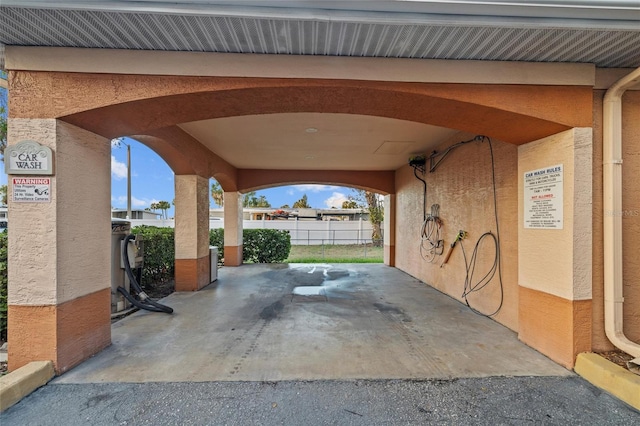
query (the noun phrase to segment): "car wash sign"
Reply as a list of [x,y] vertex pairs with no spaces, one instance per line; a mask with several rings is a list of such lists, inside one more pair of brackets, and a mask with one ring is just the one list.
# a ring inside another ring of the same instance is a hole
[[5,148],[5,170],[7,174],[14,175],[53,175],[53,156],[50,148],[39,144],[38,142],[27,140],[23,140],[14,145],[10,145]]
[[537,169],[524,173],[524,227],[534,229],[563,229],[563,164]]
[[14,178],[12,180],[12,198],[13,202],[31,202],[42,203],[51,202],[51,178]]

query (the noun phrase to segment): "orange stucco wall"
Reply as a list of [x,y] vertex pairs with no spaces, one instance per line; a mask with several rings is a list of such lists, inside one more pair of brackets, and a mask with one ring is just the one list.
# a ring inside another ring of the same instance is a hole
[[523,287],[520,288],[519,338],[525,343],[535,348],[563,366],[570,368],[574,367],[575,358],[579,353],[591,350],[591,332],[590,321],[592,313],[592,304],[590,300],[582,300],[572,301],[546,293]]
[[111,342],[111,328],[109,316],[110,304],[110,289],[106,289],[57,305],[8,305],[8,339],[11,343],[8,352],[9,370],[12,371],[34,360],[52,360],[56,373],[60,374],[70,369],[108,346]]
[[[314,79],[191,77],[27,72],[9,73],[10,87],[14,95],[10,111],[13,116],[27,118],[61,118],[107,137],[136,134],[185,122],[220,117],[281,112],[327,112],[360,114],[402,119],[494,135],[512,143],[524,143],[576,126],[589,126],[584,114],[590,111],[590,89],[583,86],[558,86],[447,84]],[[66,93],[62,101],[57,93]],[[113,120],[104,121],[107,116]]]
[[[162,155],[178,174],[193,174],[206,177],[219,175],[226,192],[242,189],[239,181],[244,178],[246,188],[260,187],[259,172],[238,170],[205,149],[175,125],[183,122],[229,116],[291,112],[345,113],[375,115],[449,127],[465,131],[438,146],[438,151],[481,132],[492,136],[497,196],[497,213],[500,228],[502,291],[497,276],[481,291],[468,297],[471,306],[481,312],[494,312],[503,296],[502,308],[493,318],[517,332],[520,317],[535,322],[536,311],[519,312],[520,301],[518,282],[518,145],[575,127],[594,127],[593,277],[593,349],[611,349],[603,330],[602,293],[602,170],[601,93],[587,87],[414,83],[308,79],[188,77],[27,72],[11,72],[10,76],[11,102],[10,109],[11,118],[57,118],[109,138],[124,135],[137,135]],[[487,231],[496,232],[491,161],[488,142],[472,142],[451,152],[434,173],[426,173],[427,188],[426,207],[428,213],[432,204],[439,204],[445,253],[460,229],[469,234],[455,249],[447,264],[441,268],[442,255],[430,263],[421,257],[420,248],[423,213],[422,183],[415,178],[409,165],[395,171],[395,186],[383,175],[373,188],[396,196],[396,244],[388,249],[397,267],[460,301],[466,273],[462,250],[463,245],[468,259],[478,238]],[[636,177],[640,175],[640,119],[640,91],[626,93],[624,100],[624,188],[623,211],[625,283],[625,331],[632,340],[640,341],[640,264],[637,252],[640,233],[640,192]],[[563,305],[561,318],[568,318],[579,328],[588,320],[591,310],[586,302]],[[476,265],[476,279],[482,277],[494,261],[491,239],[486,239]],[[206,273],[205,258],[200,256],[183,265],[188,274],[202,275]],[[13,305],[13,321],[25,321],[38,310]],[[224,246],[230,264],[241,263],[241,246]],[[287,182],[310,181],[305,170],[298,175],[289,172]],[[58,329],[58,344],[70,333],[66,326]],[[528,292],[529,300],[547,300],[548,295]],[[56,321],[43,318],[43,328],[55,329]],[[63,370],[79,361],[74,359],[60,363]],[[535,345],[545,345],[537,333],[531,340]],[[572,347],[587,347],[592,344],[581,341],[572,343]],[[57,313],[54,307],[47,307],[52,319]],[[351,183],[346,176],[333,183]],[[571,365],[572,360],[563,360],[564,365]],[[106,336],[97,346],[106,344]]]
[[[622,171],[623,194],[622,199],[622,212],[611,212],[622,216],[623,250],[623,259],[624,333],[632,341],[640,343],[640,257],[638,253],[640,246],[640,185],[637,180],[640,175],[640,91],[627,91],[623,97],[622,156],[623,160]],[[594,124],[593,185],[594,194],[593,207],[593,227],[594,231],[593,254],[593,350],[598,351],[609,350],[613,348],[604,331],[604,291],[602,219],[603,219],[602,168],[603,153],[602,146],[602,102],[605,91],[595,91],[593,116]]]
[[[496,232],[494,212],[491,160],[488,142],[473,142],[452,150],[434,173],[426,173],[424,177],[427,183],[427,213],[433,203],[440,204],[440,216],[443,222],[442,237],[445,241],[445,252],[459,231],[464,229],[469,235],[463,242],[468,260],[478,239],[486,231]],[[466,273],[462,249],[458,243],[447,264],[441,267],[444,256],[437,256],[434,263],[430,263],[421,257],[420,250],[421,228],[423,215],[422,206],[422,183],[414,177],[412,168],[407,166],[397,170],[396,266],[441,291],[459,300],[463,291]],[[501,243],[504,302],[502,308],[496,316],[496,320],[514,330],[518,330],[518,248],[517,241],[518,229],[517,146],[494,140],[492,143],[496,169],[497,203]],[[500,286],[497,273],[494,280],[481,291],[469,296],[469,302],[473,308],[485,313],[491,313],[498,307],[500,300]],[[492,242],[485,238],[477,263],[475,280],[482,278],[494,261]],[[470,135],[462,134],[440,145],[437,150],[441,151],[454,143],[469,139]]]

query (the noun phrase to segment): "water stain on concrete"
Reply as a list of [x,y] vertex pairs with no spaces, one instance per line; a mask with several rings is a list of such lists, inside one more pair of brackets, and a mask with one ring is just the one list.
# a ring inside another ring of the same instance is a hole
[[411,322],[412,318],[409,316],[402,310],[396,307],[387,304],[379,303],[373,303],[373,305],[380,313],[391,315],[395,319],[399,319],[403,322]]
[[268,321],[272,320],[278,317],[279,313],[283,310],[284,306],[283,302],[279,300],[264,308],[263,308],[259,315],[261,319]]

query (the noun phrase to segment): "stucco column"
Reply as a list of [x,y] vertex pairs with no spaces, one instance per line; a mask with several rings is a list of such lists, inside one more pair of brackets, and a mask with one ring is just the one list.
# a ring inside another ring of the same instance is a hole
[[395,225],[396,205],[395,194],[389,194],[384,197],[384,226],[383,230],[384,246],[384,264],[390,266],[395,266]]
[[[53,176],[10,175],[8,191],[10,225],[8,259],[8,355],[9,369],[14,370],[32,361],[52,360],[57,373],[61,374],[109,345],[111,340],[110,305],[110,141],[74,126],[54,119],[28,119],[10,118],[8,129],[8,143],[12,145],[24,140],[32,140],[52,149],[54,160]],[[50,202],[14,202],[12,178],[41,177],[50,178]]]
[[176,291],[197,291],[210,283],[209,222],[209,205],[208,201],[209,179],[194,175],[175,175],[175,281]]
[[[518,268],[519,288],[519,338],[557,362],[569,368],[573,367],[577,353],[591,350],[592,263],[592,128],[577,128],[518,147],[519,198]],[[549,216],[562,219],[562,227],[530,227],[535,215]],[[527,208],[524,202],[528,200],[538,206]],[[562,196],[562,203],[547,201]],[[539,179],[532,181],[531,175],[538,175]],[[548,185],[560,178],[563,182]],[[562,168],[562,173],[553,171]]]
[[224,192],[224,266],[240,266],[243,262],[243,216],[242,197],[239,192]]

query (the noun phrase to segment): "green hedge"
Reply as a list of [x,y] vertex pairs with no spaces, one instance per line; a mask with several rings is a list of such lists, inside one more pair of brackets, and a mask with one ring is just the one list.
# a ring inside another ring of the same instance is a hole
[[174,278],[175,265],[174,261],[175,255],[174,230],[171,228],[165,228],[142,225],[133,228],[131,232],[137,236],[142,236],[144,243],[144,264],[142,274],[142,284],[164,283]]
[[7,271],[7,232],[5,231],[0,232],[0,340],[6,341],[7,337],[7,288],[8,284]]
[[[174,228],[163,228],[143,225],[132,229],[132,234],[143,236],[144,246],[144,264],[142,278],[142,284],[162,283],[173,279],[175,270],[174,263],[175,255]],[[243,254],[244,262],[251,263],[276,263],[285,261],[289,255],[291,247],[289,232],[269,229],[244,229],[243,234]],[[210,234],[210,245],[218,247],[218,257],[220,264],[224,258],[224,229],[211,229]]]
[[224,257],[224,231],[221,227],[217,229],[210,229],[209,236],[210,246],[216,246],[218,249],[218,263],[221,264]]
[[261,263],[277,263],[282,262],[288,258],[291,248],[290,235],[287,231],[283,231],[270,229],[245,229],[243,232],[243,258],[244,262]]
[[[243,229],[243,261],[249,263],[275,263],[282,262],[288,258],[291,247],[290,235],[288,231],[284,231],[269,229]],[[224,257],[224,229],[212,229],[210,232],[210,245],[218,247],[218,253],[219,263]]]

